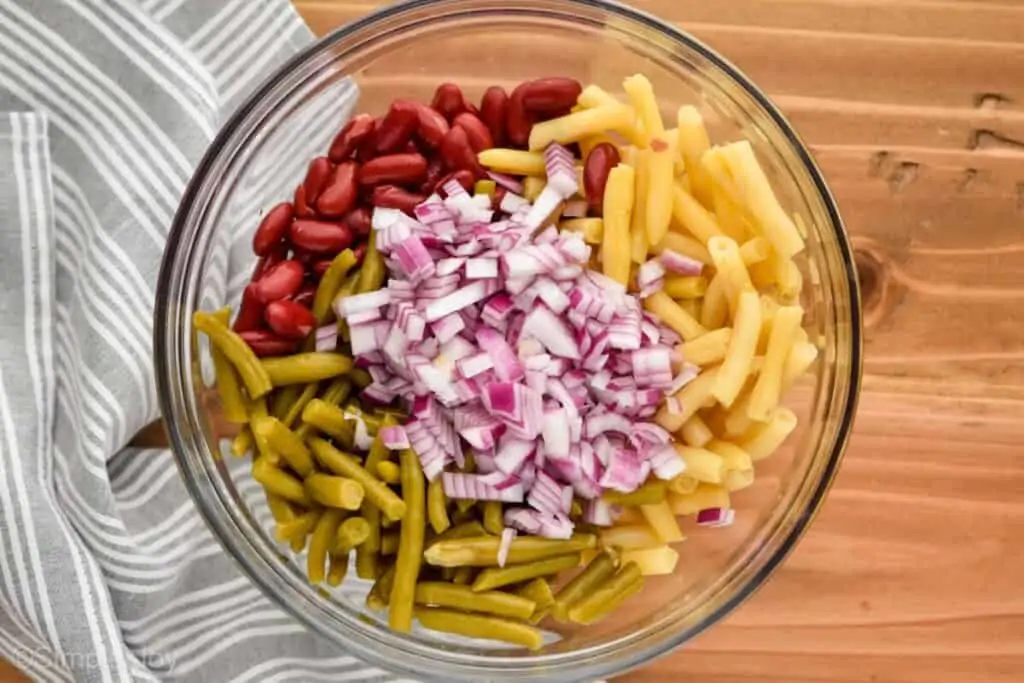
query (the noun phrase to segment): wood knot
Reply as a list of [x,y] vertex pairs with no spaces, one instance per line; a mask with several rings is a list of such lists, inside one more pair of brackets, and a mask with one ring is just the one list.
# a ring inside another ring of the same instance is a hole
[[862,238],[854,240],[854,259],[860,285],[864,328],[869,329],[877,326],[896,305],[901,295],[899,283],[891,276],[891,266],[889,258],[877,243],[869,239]]

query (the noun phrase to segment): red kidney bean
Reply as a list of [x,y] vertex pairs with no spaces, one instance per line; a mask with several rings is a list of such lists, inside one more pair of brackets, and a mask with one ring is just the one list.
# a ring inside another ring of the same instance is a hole
[[476,116],[467,112],[463,112],[455,117],[453,125],[462,128],[466,133],[469,144],[476,153],[494,147],[494,143],[488,127]]
[[258,280],[276,265],[286,259],[288,254],[288,245],[282,242],[273,246],[269,252],[258,260],[251,277],[249,281],[254,282]]
[[429,195],[434,189],[440,179],[445,173],[445,169],[443,160],[439,158],[432,158],[428,164],[426,178],[420,188],[421,192]]
[[508,191],[505,187],[497,186],[494,193],[492,197],[492,207],[494,210],[498,210],[502,202]]
[[285,260],[273,267],[255,283],[254,293],[257,299],[264,304],[274,301],[291,297],[298,291],[302,284],[305,274],[305,268],[298,260]]
[[492,86],[486,90],[482,98],[480,108],[480,118],[488,128],[494,146],[504,146],[506,138],[505,125],[509,98],[505,90],[499,86]]
[[355,203],[357,196],[357,189],[355,178],[358,169],[354,162],[344,162],[337,167],[330,185],[324,189],[316,204],[318,213],[322,216],[332,218],[341,217],[351,209]]
[[303,184],[305,192],[305,198],[308,204],[315,205],[318,198],[330,179],[333,168],[330,160],[326,157],[317,157],[310,162]]
[[451,128],[442,145],[440,152],[448,168],[452,170],[469,170],[476,175],[483,175],[483,170],[478,161],[476,154],[471,146],[465,129],[456,126]]
[[452,83],[443,83],[436,89],[432,102],[431,107],[437,111],[450,121],[458,114],[466,110],[466,102],[462,91],[460,87]]
[[265,357],[287,355],[294,353],[298,343],[294,340],[283,338],[272,332],[265,330],[252,330],[238,333],[258,357]]
[[399,209],[407,213],[412,214],[413,210],[417,204],[422,203],[425,199],[424,195],[415,194],[393,185],[382,185],[374,188],[372,195],[372,204],[376,207]]
[[418,118],[417,136],[428,147],[432,149],[437,148],[443,141],[450,128],[449,123],[443,115],[434,109],[422,103],[414,103]]
[[280,300],[269,303],[264,312],[264,318],[271,330],[284,338],[299,340],[303,339],[316,327],[316,319],[309,309],[291,300]]
[[[307,308],[312,308],[317,288],[316,284],[312,282],[306,282],[291,300]],[[313,265],[315,269],[318,266],[319,262]],[[331,262],[329,259],[328,264]]]
[[259,329],[263,322],[263,310],[264,306],[257,294],[257,284],[252,282],[244,288],[238,314],[233,324],[233,330],[239,333]]
[[575,105],[582,90],[581,84],[574,79],[559,77],[552,77],[535,80],[527,83],[522,95],[524,107],[527,111],[537,113],[546,113],[568,109]]
[[374,118],[367,114],[361,114],[356,116],[345,125],[331,144],[328,155],[331,161],[339,163],[348,159],[367,135],[373,131],[374,125]]
[[293,196],[294,216],[297,218],[313,218],[317,215],[309,205],[306,199],[306,195],[304,185],[300,184],[296,189]]
[[615,146],[610,143],[600,143],[592,149],[586,159],[583,172],[584,191],[587,198],[588,205],[593,208],[600,208],[603,202],[604,192],[610,171],[620,160],[620,156]]
[[310,220],[298,220],[292,224],[290,232],[291,242],[297,247],[316,254],[331,253],[336,253],[348,247],[352,242],[352,231],[346,226],[338,223]]
[[512,146],[526,149],[529,139],[530,131],[534,123],[534,117],[527,111],[523,102],[523,93],[528,84],[524,83],[519,85],[510,96],[506,116],[506,133]]
[[377,129],[377,153],[386,154],[400,150],[409,142],[418,127],[419,118],[415,105],[411,102],[404,100],[395,100]]
[[370,233],[372,225],[372,214],[370,209],[366,207],[358,207],[347,213],[344,218],[344,222],[352,231],[355,236],[360,237],[366,237]]
[[[313,263],[311,271],[314,277],[318,280],[327,272],[333,262],[333,259],[322,259]],[[298,301],[298,294],[295,300]]]
[[392,154],[375,158],[362,166],[359,171],[358,178],[359,183],[363,185],[420,183],[426,176],[428,165],[427,159],[419,154]]
[[443,187],[449,180],[454,180],[464,187],[468,192],[472,192],[475,178],[472,172],[464,169],[450,173],[439,179],[436,185],[431,189],[431,193]]
[[298,261],[308,273],[311,269],[312,265],[320,256],[320,255],[302,248],[294,247],[293,252],[292,259]]
[[373,120],[371,129],[362,139],[355,152],[355,157],[359,162],[364,163],[375,157],[377,153],[377,134],[382,120],[378,118]]
[[254,234],[253,241],[253,250],[256,255],[261,256],[267,255],[275,245],[280,243],[286,233],[294,215],[292,204],[287,202],[281,202],[265,214]]

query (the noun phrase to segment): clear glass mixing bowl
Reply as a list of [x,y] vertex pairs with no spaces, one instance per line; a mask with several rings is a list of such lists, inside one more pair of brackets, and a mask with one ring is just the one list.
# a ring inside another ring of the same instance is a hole
[[[156,368],[162,409],[180,468],[198,508],[227,551],[262,590],[311,629],[367,661],[412,678],[444,680],[594,680],[638,666],[689,640],[732,610],[763,583],[802,535],[825,497],[847,443],[858,394],[861,366],[861,320],[853,258],[836,207],[806,147],[763,93],[721,56],[686,34],[641,12],[600,0],[419,0],[384,9],[342,28],[303,51],[270,78],[226,124],[196,171],[174,222],[159,281],[155,327]],[[476,100],[487,86],[553,75],[568,76],[618,92],[623,78],[638,71],[649,75],[667,117],[682,103],[697,103],[708,121],[713,140],[751,139],[784,205],[801,216],[809,231],[803,300],[812,339],[820,340],[821,354],[813,372],[786,397],[802,424],[783,451],[759,466],[756,486],[734,497],[738,522],[727,529],[689,528],[676,575],[655,579],[614,618],[593,627],[561,630],[545,650],[531,653],[417,632],[409,637],[390,632],[379,617],[362,607],[367,585],[353,579],[331,593],[307,584],[302,563],[272,541],[268,512],[245,461],[220,455],[227,432],[209,390],[209,350],[192,336],[192,311],[233,304],[251,267],[250,240],[261,210],[289,196],[309,159],[325,147],[351,109],[353,82],[360,91],[358,110],[381,114],[395,96],[428,100],[440,81],[456,81]]]

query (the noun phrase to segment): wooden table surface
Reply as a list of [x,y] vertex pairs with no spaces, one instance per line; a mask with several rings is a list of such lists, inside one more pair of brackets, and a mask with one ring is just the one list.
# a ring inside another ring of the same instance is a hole
[[[865,382],[854,436],[836,485],[815,525],[773,580],[733,615],[682,650],[622,679],[634,683],[690,679],[708,683],[798,683],[1024,681],[1024,452],[1024,167],[1024,0],[633,0],[633,4],[683,26],[740,66],[776,100],[814,150],[836,196],[857,248],[867,316]],[[299,9],[318,34],[383,4],[337,0],[295,0]]]
[[[857,247],[867,315],[865,383],[854,436],[839,478],[820,517],[778,574],[748,603],[686,648],[624,678],[632,683],[679,680],[719,683],[1024,681],[1024,452],[1024,140],[1024,0],[633,0],[633,4],[685,27],[742,68],[776,100],[814,150],[833,189]],[[381,4],[340,0],[295,0],[314,30],[322,33]]]

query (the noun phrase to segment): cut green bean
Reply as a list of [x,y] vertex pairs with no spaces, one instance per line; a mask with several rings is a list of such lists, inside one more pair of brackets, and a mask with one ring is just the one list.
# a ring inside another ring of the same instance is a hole
[[483,613],[523,620],[528,619],[533,613],[537,605],[534,601],[521,596],[495,591],[481,593],[472,591],[469,587],[437,582],[421,582],[416,586],[415,599],[416,604],[453,608],[469,612]]
[[385,483],[391,485],[397,484],[401,482],[400,468],[396,463],[386,460],[377,464],[377,476]]
[[269,415],[279,419],[283,418],[290,408],[298,399],[305,387],[301,385],[290,385],[273,391],[268,397],[268,409]]
[[287,500],[265,490],[265,496],[268,507],[275,521],[279,523],[294,520],[298,515],[295,506]]
[[[364,500],[362,511],[363,516],[369,524],[369,534],[365,542],[356,549],[356,568],[358,577],[367,580],[376,578],[377,556],[380,550],[380,510],[369,500]],[[364,465],[368,472],[374,471],[378,464],[389,457],[390,451],[384,445],[379,432],[371,445]],[[397,422],[393,416],[385,416],[382,424],[391,426]]]
[[264,457],[257,457],[253,463],[252,468],[253,478],[268,491],[285,499],[299,504],[308,507],[311,501],[306,493],[303,482],[275,466]]
[[486,532],[480,522],[475,520],[469,521],[453,526],[438,536],[432,541],[431,545],[444,541],[454,540],[466,538],[483,537],[487,536]]
[[536,604],[536,609],[527,620],[533,624],[537,624],[549,613],[554,604],[555,600],[549,581],[539,577],[528,582],[516,591],[516,594],[534,601]]
[[332,312],[331,305],[335,297],[341,288],[348,273],[356,263],[355,253],[347,248],[336,256],[320,280],[315,293],[312,311],[317,320],[318,325],[322,325],[329,320],[329,316]]
[[[245,424],[248,420],[247,402],[241,388],[241,380],[235,367],[223,352],[215,345],[211,343],[211,354],[215,371],[215,384],[221,403],[223,416],[227,421],[237,424]],[[214,313],[214,317],[227,328],[230,321],[230,309],[225,307]]]
[[447,512],[447,500],[444,492],[441,478],[439,477],[428,484],[427,491],[427,504],[428,518],[432,528],[436,534],[442,534],[452,525]]
[[[309,443],[318,460],[328,469],[340,475],[357,481],[365,490],[366,497],[379,508],[385,517],[394,520],[402,520],[406,513],[407,504],[381,481],[369,473],[356,461],[322,439],[312,438]],[[403,475],[403,491],[405,487],[405,480]]]
[[429,629],[468,637],[500,641],[519,645],[535,651],[543,646],[543,637],[539,630],[527,624],[493,616],[472,614],[441,608],[421,607],[416,609],[415,616],[424,627]]
[[320,399],[313,399],[304,409],[302,415],[302,421],[327,434],[347,447],[352,447],[354,440],[356,421],[348,419],[342,409]]
[[273,387],[273,382],[269,373],[260,360],[242,338],[210,313],[198,311],[193,314],[193,326],[208,336],[212,344],[222,352],[235,368],[245,386],[250,398],[259,398],[268,393]]
[[339,377],[334,379],[328,384],[323,393],[319,398],[324,402],[333,406],[337,406],[346,400],[351,392],[352,384],[348,378],[343,377]]
[[388,607],[394,583],[395,573],[395,568],[392,564],[384,570],[376,579],[371,589],[367,595],[366,602],[367,607],[374,611],[382,611]]
[[571,621],[584,625],[592,624],[609,614],[626,599],[640,590],[644,582],[641,570],[635,562],[628,562],[612,577],[599,586],[573,605],[569,610],[568,616]]
[[298,540],[304,540],[312,531],[316,525],[322,513],[322,509],[314,509],[303,513],[291,520],[287,521],[279,521],[276,526],[275,533],[275,539],[280,542],[292,542]]
[[350,517],[340,524],[337,532],[333,552],[337,554],[348,554],[349,552],[365,542],[369,534],[369,525],[365,519],[361,517]]
[[606,552],[602,552],[593,559],[584,570],[579,573],[555,595],[555,601],[552,611],[555,618],[561,621],[567,621],[570,608],[577,602],[588,595],[615,574],[617,564],[614,557]]
[[270,444],[268,440],[262,435],[257,433],[253,427],[254,423],[262,418],[268,417],[267,403],[265,398],[261,397],[250,401],[248,408],[250,416],[250,430],[252,430],[254,440],[260,457],[276,467],[280,467],[281,463],[281,456]]
[[350,357],[330,352],[308,352],[287,356],[263,359],[262,365],[273,386],[285,386],[293,384],[303,384],[336,377],[350,371],[354,364]]
[[304,480],[304,486],[308,497],[319,504],[333,508],[339,508],[345,510],[355,510],[359,509],[365,494],[364,488],[355,480],[343,477],[317,473],[309,476]]
[[629,494],[616,491],[608,491],[604,493],[603,497],[607,502],[620,505],[633,506],[648,505],[661,503],[666,499],[668,482],[660,480],[652,480]]
[[[464,538],[452,540],[444,540],[433,544],[425,553],[425,558],[428,563],[437,566],[460,566],[497,567],[500,538],[491,536],[476,538]],[[597,544],[597,536],[590,534],[576,534],[569,539],[563,540],[519,536],[511,543],[507,560],[507,564],[520,564],[595,548]]]
[[453,584],[467,586],[471,585],[477,574],[477,570],[472,567],[459,567],[457,568],[442,568],[445,570],[454,569],[452,580]]
[[581,561],[580,552],[542,559],[522,564],[511,565],[504,567],[489,567],[481,571],[477,576],[472,585],[472,590],[476,592],[488,591],[540,577],[548,576],[569,569],[578,567]]
[[284,416],[279,418],[284,425],[290,429],[294,427],[306,405],[315,398],[320,386],[319,382],[314,382],[306,385],[294,403],[289,406]]
[[359,279],[354,293],[364,293],[379,290],[384,283],[387,273],[387,268],[382,255],[378,250],[376,244],[376,231],[371,231],[367,241],[367,247],[363,262],[359,272]]
[[401,532],[390,532],[382,535],[381,538],[380,554],[382,555],[389,556],[397,554],[400,544]]
[[275,417],[266,416],[253,419],[252,426],[254,434],[258,439],[262,438],[281,456],[291,469],[301,476],[306,477],[313,473],[315,468],[311,452],[302,440],[291,430]]
[[483,525],[486,531],[490,534],[501,536],[504,526],[503,507],[501,502],[497,501],[487,501],[482,504],[483,508]]
[[356,367],[351,370],[347,375],[355,386],[361,390],[364,389],[374,382],[369,372],[362,368]]
[[248,425],[244,425],[232,441],[231,446],[231,451],[234,456],[239,457],[243,457],[249,453],[254,443],[254,437],[252,432]]
[[415,592],[423,557],[424,535],[426,523],[425,479],[418,456],[410,449],[403,449],[399,454],[402,471],[402,490],[406,508],[401,527],[401,540],[396,562],[395,581],[391,594],[389,614],[389,627],[400,632],[411,632],[413,616]]
[[344,514],[340,509],[328,509],[323,512],[314,529],[311,539],[307,559],[307,574],[311,583],[315,585],[324,581],[325,575],[325,565],[330,547],[333,543],[339,525]]
[[330,586],[335,587],[340,585],[344,580],[347,574],[349,563],[349,553],[343,553],[339,554],[330,554],[329,570],[326,579],[326,583]]

